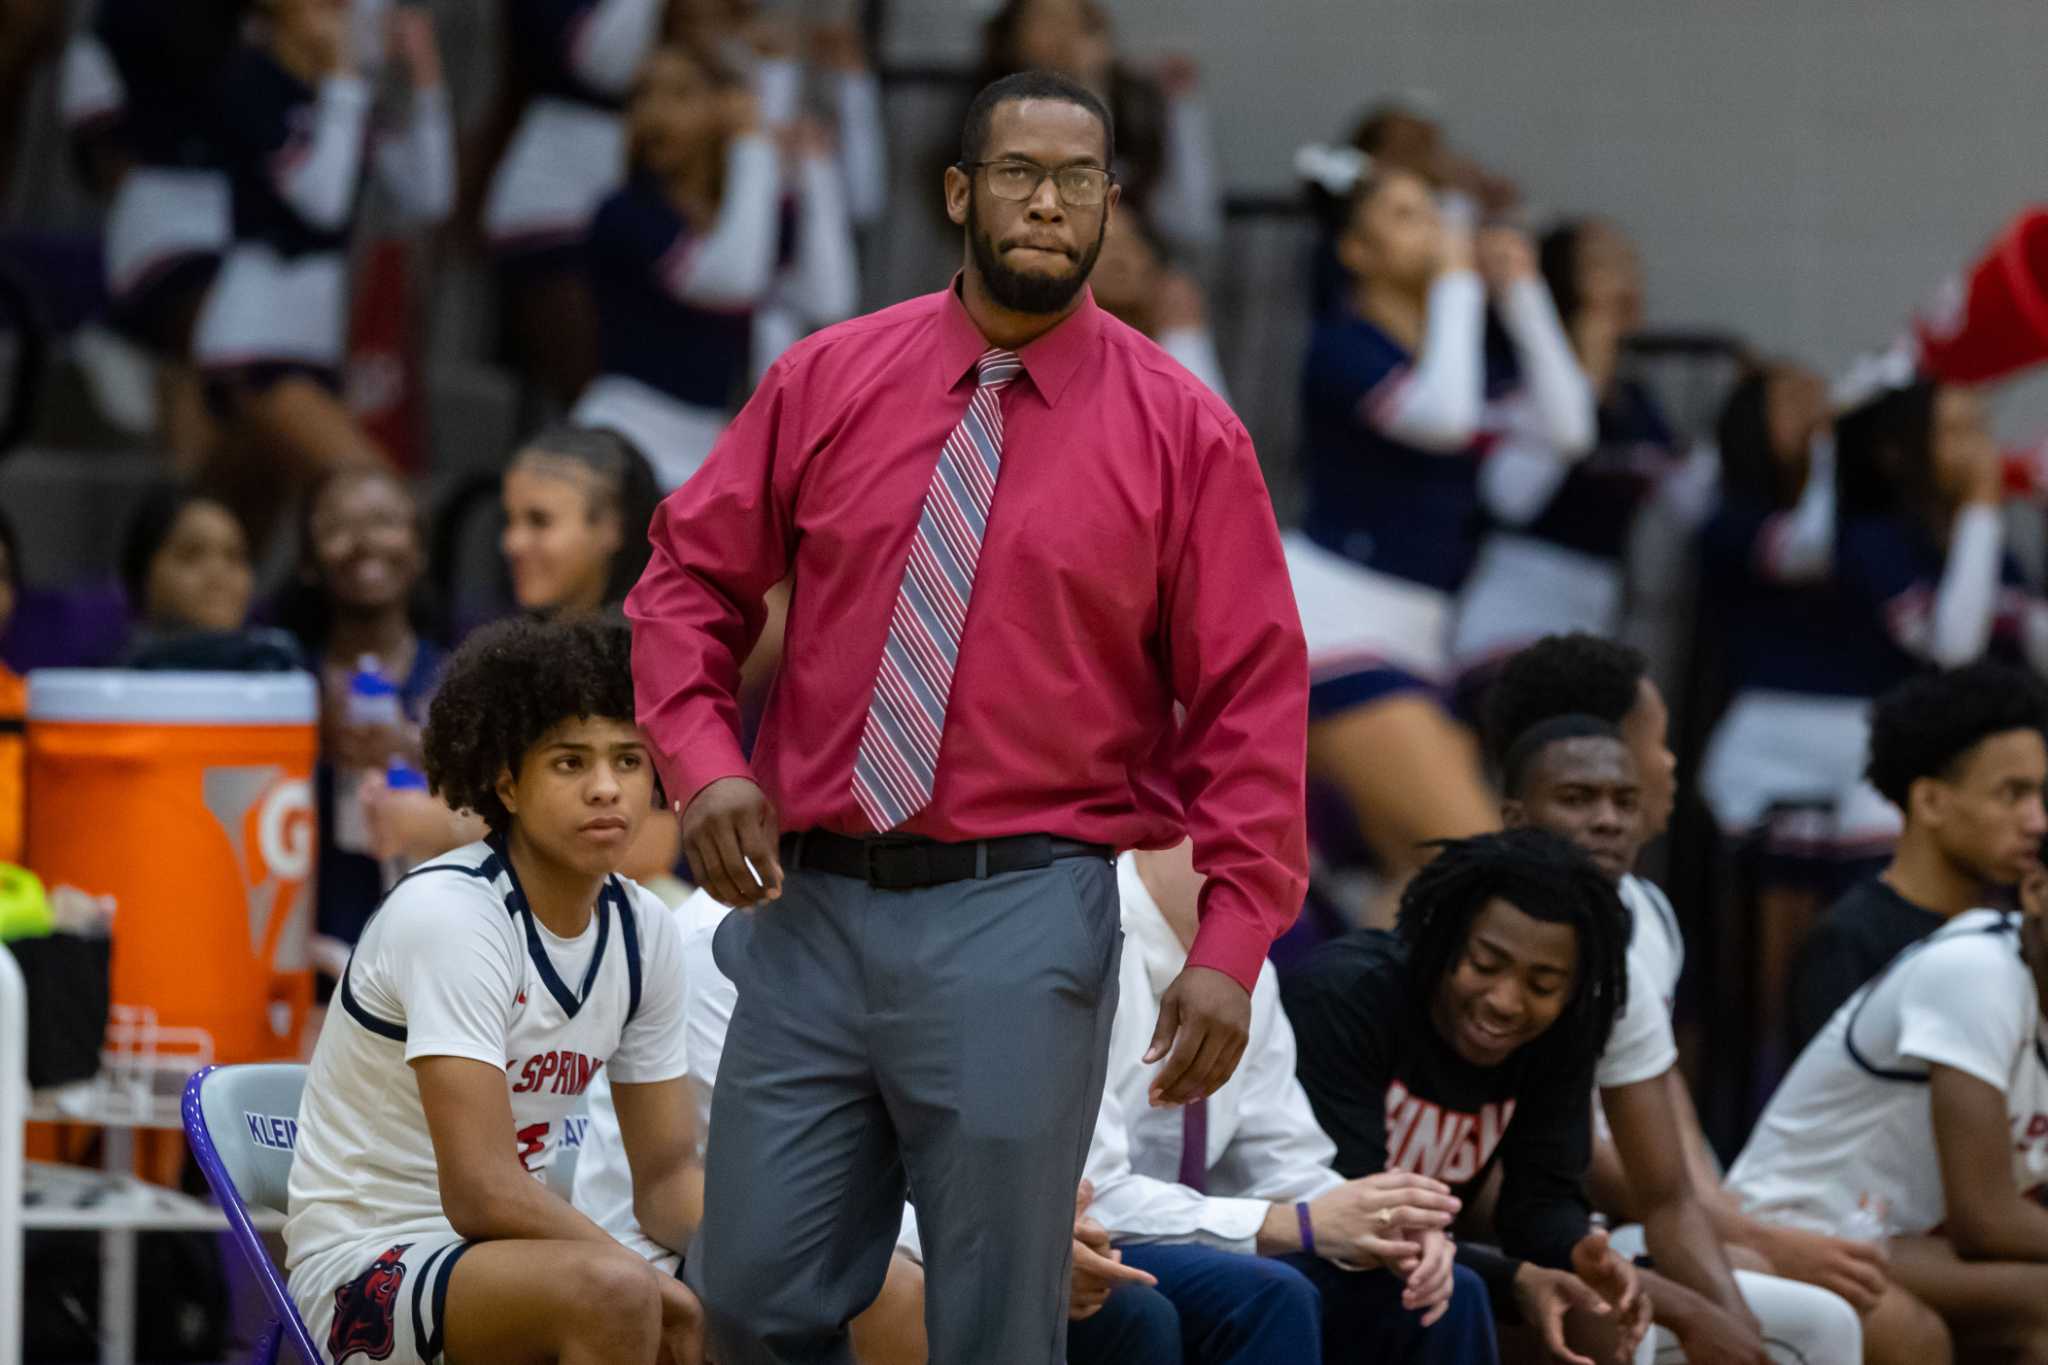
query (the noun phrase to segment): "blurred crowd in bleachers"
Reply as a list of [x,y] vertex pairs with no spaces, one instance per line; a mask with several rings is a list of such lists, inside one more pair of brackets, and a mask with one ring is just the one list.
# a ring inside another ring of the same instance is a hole
[[[438,663],[464,630],[501,614],[597,610],[618,602],[644,562],[653,502],[693,474],[762,369],[805,332],[944,282],[958,262],[938,193],[967,96],[984,79],[1033,66],[1063,70],[1105,96],[1115,115],[1121,203],[1093,275],[1096,296],[1239,409],[1269,471],[1319,672],[1311,746],[1318,873],[1310,925],[1380,918],[1427,840],[1491,828],[1497,806],[1475,737],[1480,697],[1498,659],[1546,633],[1583,630],[1648,650],[1672,705],[1680,766],[1664,879],[1707,963],[1697,987],[1744,1006],[1711,1053],[1725,1141],[1768,1066],[1793,953],[1816,910],[1887,851],[1898,816],[1862,779],[1869,700],[1914,671],[1995,654],[2048,668],[2048,615],[2007,543],[2038,519],[2031,461],[1991,440],[1977,389],[1947,383],[1905,351],[1829,377],[1772,341],[1643,331],[1656,251],[1596,215],[1533,219],[1514,177],[1420,105],[1360,88],[1352,127],[1299,129],[1298,201],[1230,206],[1195,65],[1124,58],[1117,25],[1144,23],[1143,7],[1023,0],[986,7],[981,68],[893,79],[874,59],[881,7],[777,7],[744,0],[440,0],[10,0],[0,30],[0,195],[18,211],[0,234],[0,508],[6,522],[0,652],[15,670],[58,664],[313,668],[329,698],[320,925],[345,942],[380,894],[379,854],[337,809],[415,746]],[[347,720],[350,681],[367,666],[395,684],[404,720],[370,728]],[[643,866],[674,865],[672,827]]]

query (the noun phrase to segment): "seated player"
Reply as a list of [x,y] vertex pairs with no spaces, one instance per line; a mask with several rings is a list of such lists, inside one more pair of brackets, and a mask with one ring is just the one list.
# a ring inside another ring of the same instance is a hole
[[688,1288],[655,1271],[541,1183],[565,1119],[600,1069],[610,1078],[639,1226],[666,1247],[684,1247],[701,1212],[702,1176],[685,1073],[681,937],[666,906],[614,872],[652,801],[655,774],[634,716],[627,627],[589,617],[562,623],[507,622],[475,633],[454,658],[430,710],[423,743],[428,780],[450,804],[479,812],[489,837],[427,863],[397,885],[364,929],[314,1053],[303,1098],[285,1234],[290,1293],[329,1360],[471,1365],[550,1360],[565,1365],[652,1364],[664,1346],[679,1365],[701,1360],[701,1310]]
[[1832,1016],[1785,1077],[1730,1172],[1729,1184],[1751,1214],[1763,1220],[1885,1243],[1889,1285],[1865,1324],[1865,1360],[1878,1365],[1947,1365],[1948,1361],[2039,1360],[2048,1355],[2048,1213],[2039,1200],[2048,1178],[2048,1067],[2042,1004],[2048,977],[2048,875],[2036,867],[2021,888],[2022,914],[1983,909],[1965,911],[1901,954]]
[[[1540,722],[1512,745],[1501,764],[1506,826],[1540,828],[1573,841],[1612,879],[1633,920],[1628,953],[1629,997],[1599,1062],[1592,1195],[1599,1210],[1621,1224],[1614,1243],[1626,1251],[1646,1248],[1657,1269],[1643,1273],[1655,1310],[1657,1346],[1678,1348],[1690,1359],[1761,1362],[1768,1342],[1804,1360],[1854,1361],[1862,1351],[1856,1309],[1828,1289],[1732,1267],[1722,1242],[1740,1240],[1748,1221],[1724,1198],[1677,1061],[1670,1012],[1685,957],[1676,916],[1660,889],[1631,872],[1644,834],[1635,764],[1614,726],[1591,716],[1564,715]],[[1841,1250],[1858,1272],[1849,1286],[1867,1308],[1882,1290],[1882,1269],[1866,1249],[1843,1243]]]
[[1497,1359],[1490,1305],[1477,1273],[1456,1264],[1445,1231],[1459,1206],[1440,1181],[1390,1170],[1348,1182],[1330,1166],[1336,1150],[1317,1124],[1295,1074],[1295,1046],[1271,963],[1264,965],[1254,991],[1247,1049],[1230,1079],[1213,1095],[1178,1108],[1150,1102],[1158,1067],[1145,1064],[1162,997],[1194,939],[1202,880],[1185,842],[1171,851],[1124,854],[1117,869],[1125,941],[1105,1089],[1086,1167],[1096,1195],[1090,1210],[1120,1246],[1126,1264],[1152,1273],[1179,1311],[1189,1362],[1292,1365],[1324,1359],[1479,1364]]
[[[1069,1365],[1182,1365],[1179,1321],[1171,1304],[1151,1289],[1152,1276],[1121,1264],[1102,1227],[1079,1215],[1093,1194],[1085,1179],[1078,1193],[1070,1315],[1074,1337],[1069,1344]],[[718,967],[713,946],[715,932],[730,910],[700,888],[672,913],[683,939],[684,1031],[697,1141],[707,1134],[720,1060],[737,995],[735,983]],[[682,1259],[680,1250],[653,1239],[638,1221],[633,1173],[610,1081],[601,1074],[589,1089],[589,1122],[576,1172],[573,1203],[627,1246],[648,1259],[662,1275],[676,1275]],[[896,1251],[878,1298],[849,1324],[857,1365],[926,1365],[922,1250],[913,1208],[906,1203]]]
[[2012,888],[2038,861],[2048,822],[2041,796],[2048,776],[2048,696],[2032,675],[2014,667],[1986,663],[1911,679],[1879,699],[1872,711],[1868,775],[1873,786],[1902,813],[1904,826],[1891,861],[1879,876],[1847,892],[1821,919],[1794,969],[1789,1007],[1794,1046],[1803,1047],[1850,996],[1910,944],[1920,941],[1962,912],[1988,904],[1998,888]]
[[1282,997],[1300,1045],[1298,1075],[1321,1127],[1336,1144],[1335,1170],[1352,1180],[1394,1169],[1441,1179],[1467,1204],[1498,1163],[1503,1174],[1493,1228],[1500,1250],[1461,1242],[1456,1258],[1480,1274],[1498,1311],[1519,1313],[1551,1353],[1569,1359],[1626,1360],[1648,1329],[1651,1307],[1634,1270],[1593,1226],[1582,1184],[1590,1153],[1590,1104],[1594,1067],[1627,994],[1627,915],[1612,885],[1576,847],[1541,830],[1519,830],[1445,842],[1403,894],[1397,934],[1365,929],[1322,945],[1282,981]]

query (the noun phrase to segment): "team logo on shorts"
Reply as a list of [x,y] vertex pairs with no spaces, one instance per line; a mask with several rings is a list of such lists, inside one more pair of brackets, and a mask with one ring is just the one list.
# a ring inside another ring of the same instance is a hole
[[343,1285],[335,1294],[335,1314],[328,1338],[328,1353],[336,1365],[354,1353],[372,1360],[386,1360],[395,1348],[394,1318],[399,1290],[407,1268],[402,1259],[411,1244],[398,1244],[382,1253],[361,1276]]

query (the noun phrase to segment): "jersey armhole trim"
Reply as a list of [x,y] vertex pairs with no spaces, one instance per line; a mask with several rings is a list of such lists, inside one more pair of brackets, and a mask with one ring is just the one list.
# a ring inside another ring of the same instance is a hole
[[[1879,985],[1906,959],[1935,941],[1935,935],[1907,947],[1864,988],[1853,1007],[1844,1032],[1844,1046],[1853,1063],[1872,1076],[1881,1079],[1913,1084],[1931,1084],[1931,1071],[1917,1072],[1876,1066],[1863,1054],[1854,1041],[1855,1026]],[[1996,936],[2016,929],[2016,918],[2008,914],[1993,923],[1978,927],[1976,933]],[[2048,1066],[2048,1050],[2044,1050],[2038,1026],[2034,1031],[2034,1046],[2044,1066]]]
[[630,1025],[637,1014],[642,994],[642,964],[634,906],[615,874],[609,881],[610,891],[617,901],[622,940],[628,972],[629,1004],[625,1024]]
[[345,967],[340,982],[338,994],[345,1011],[362,1026],[374,1034],[403,1044],[408,1036],[406,1027],[377,1017],[362,1006],[352,990],[350,983],[353,961],[353,956]]

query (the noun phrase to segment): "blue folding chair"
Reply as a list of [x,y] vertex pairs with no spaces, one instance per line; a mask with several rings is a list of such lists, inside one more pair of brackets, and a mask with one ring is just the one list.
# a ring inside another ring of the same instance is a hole
[[259,1365],[277,1365],[282,1344],[289,1342],[305,1365],[322,1365],[319,1353],[249,1215],[251,1205],[284,1213],[306,1068],[296,1064],[211,1066],[193,1075],[183,1093],[182,1120],[190,1149],[228,1220],[231,1233],[263,1290],[271,1320],[251,1359]]

